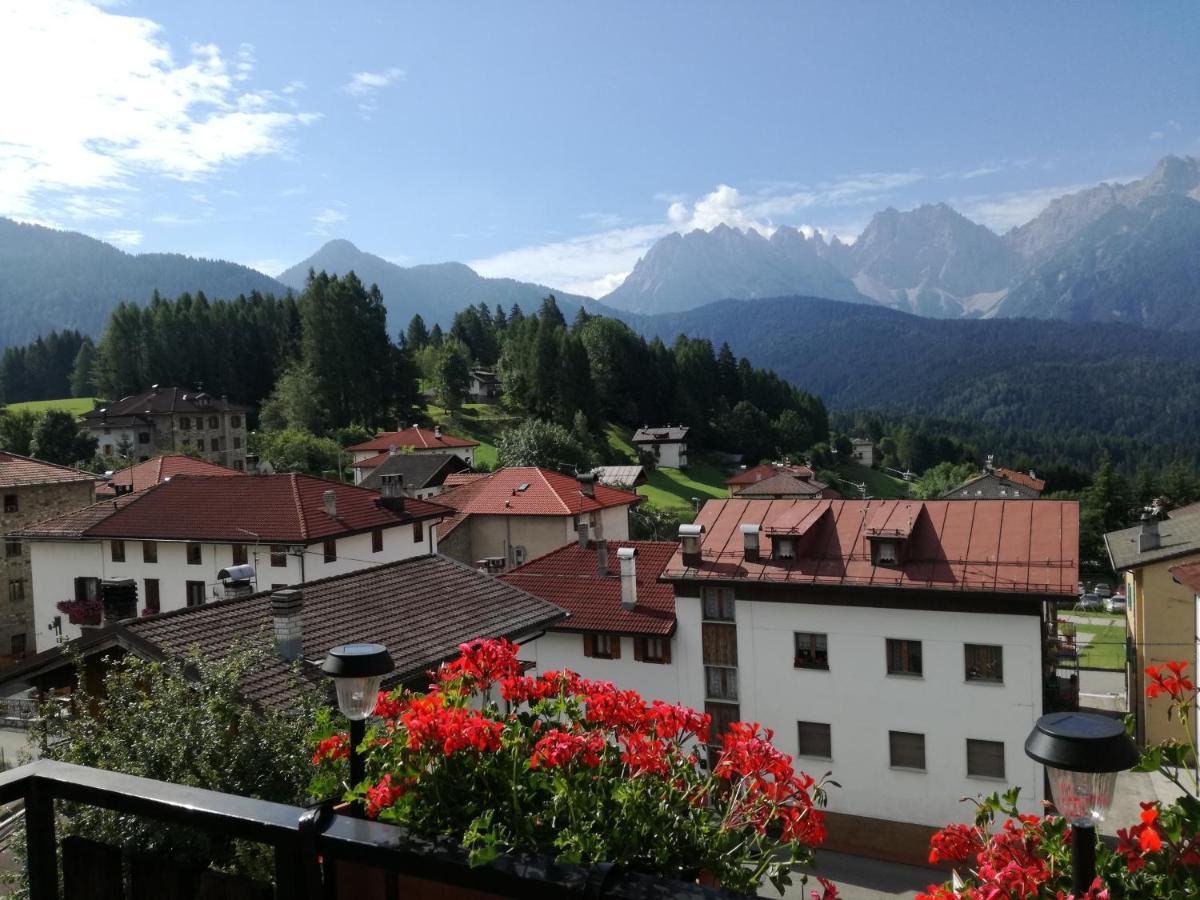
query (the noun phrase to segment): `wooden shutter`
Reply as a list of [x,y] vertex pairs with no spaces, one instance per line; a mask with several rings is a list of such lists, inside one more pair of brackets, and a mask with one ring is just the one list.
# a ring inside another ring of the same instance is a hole
[[594,635],[588,634],[583,634],[583,644],[585,657],[595,657],[595,642]]
[[715,665],[736,667],[738,663],[737,652],[737,637],[736,626],[727,624],[704,622],[702,626],[702,636],[703,662],[708,665]]
[[634,657],[636,661],[645,661],[646,655],[646,639],[642,637],[634,637],[633,641],[634,647]]
[[621,659],[621,637],[617,635],[613,635],[611,638],[611,659]]
[[662,652],[661,662],[664,664],[671,664],[671,646],[672,640],[668,637],[661,638]]

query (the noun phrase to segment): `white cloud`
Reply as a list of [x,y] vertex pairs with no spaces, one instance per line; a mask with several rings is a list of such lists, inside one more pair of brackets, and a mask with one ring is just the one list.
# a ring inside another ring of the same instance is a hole
[[143,235],[141,231],[130,229],[121,229],[108,232],[102,235],[103,240],[120,246],[129,247],[137,247],[142,243]]
[[1166,136],[1165,131],[1157,130],[1150,133],[1148,137],[1150,141],[1157,141],[1162,139]]
[[987,195],[979,195],[964,197],[949,201],[950,205],[969,218],[990,228],[1000,234],[1028,222],[1042,212],[1052,200],[1093,186],[1089,184],[1070,184]]
[[280,111],[270,91],[249,91],[239,83],[253,71],[253,53],[248,44],[239,48],[232,71],[216,45],[192,45],[186,62],[175,59],[156,22],[143,18],[113,14],[83,0],[41,0],[35,3],[0,3],[0,82],[10,87],[0,92],[0,213],[21,217],[69,214],[64,197],[91,196],[90,204],[120,207],[120,192],[132,189],[137,176],[150,175],[195,181],[245,159],[286,153],[291,131],[318,118],[314,114]]
[[359,98],[358,108],[363,115],[368,118],[378,107],[378,92],[396,82],[404,79],[405,73],[402,69],[393,67],[377,72],[357,72],[352,74],[351,80],[342,87],[346,93]]
[[313,217],[313,229],[310,233],[321,236],[328,236],[336,226],[348,222],[348,215],[340,209],[335,207],[328,207],[318,211]]

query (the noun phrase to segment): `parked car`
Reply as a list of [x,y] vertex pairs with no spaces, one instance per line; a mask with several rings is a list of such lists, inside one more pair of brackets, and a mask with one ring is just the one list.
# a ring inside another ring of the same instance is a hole
[[1079,581],[1077,585],[1077,595],[1083,595],[1086,591],[1086,587],[1083,581]]
[[1075,608],[1083,611],[1097,611],[1102,609],[1101,599],[1094,593],[1086,593],[1081,596]]
[[1124,595],[1116,595],[1102,599],[1104,610],[1110,613],[1124,613],[1127,609],[1126,599]]
[[1102,599],[1109,597],[1113,594],[1111,588],[1107,583],[1098,583],[1093,587],[1093,592]]

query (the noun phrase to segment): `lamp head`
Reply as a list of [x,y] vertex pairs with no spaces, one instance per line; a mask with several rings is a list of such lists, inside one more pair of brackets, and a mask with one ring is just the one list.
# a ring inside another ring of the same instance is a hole
[[374,711],[381,679],[395,668],[387,649],[383,645],[368,643],[352,643],[334,647],[328,653],[321,667],[323,672],[333,678],[337,694],[339,710],[351,721],[365,720]]
[[1137,749],[1119,720],[1092,713],[1062,712],[1040,717],[1025,743],[1026,755],[1047,766],[1053,800],[1059,812],[1076,826],[1092,827],[1103,818],[1112,801],[1117,773],[1133,766],[1138,760]]

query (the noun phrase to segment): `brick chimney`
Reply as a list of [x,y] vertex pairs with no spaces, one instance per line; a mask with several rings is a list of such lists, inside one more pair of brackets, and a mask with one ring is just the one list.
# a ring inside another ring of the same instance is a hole
[[621,599],[622,607],[626,610],[631,611],[635,609],[637,604],[636,563],[637,547],[619,547],[617,553],[620,569]]
[[276,648],[280,657],[288,661],[297,660],[303,653],[303,635],[302,618],[303,596],[301,589],[287,588],[275,591],[271,595],[271,602]]
[[589,541],[589,527],[587,522],[581,520],[576,527],[578,544],[580,548],[586,549]]
[[595,542],[597,554],[597,575],[602,578],[607,577],[608,573],[607,541],[602,539]]

